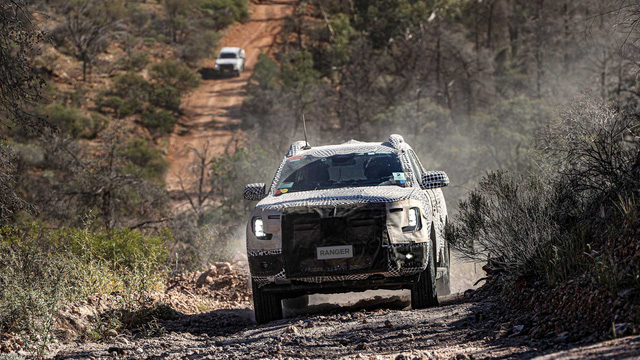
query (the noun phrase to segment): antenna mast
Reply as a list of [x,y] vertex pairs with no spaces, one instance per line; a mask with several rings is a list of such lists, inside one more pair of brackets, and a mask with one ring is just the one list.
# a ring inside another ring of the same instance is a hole
[[308,142],[307,137],[306,122],[304,113],[302,113],[303,126],[305,141],[305,147],[302,149],[306,150],[311,149]]

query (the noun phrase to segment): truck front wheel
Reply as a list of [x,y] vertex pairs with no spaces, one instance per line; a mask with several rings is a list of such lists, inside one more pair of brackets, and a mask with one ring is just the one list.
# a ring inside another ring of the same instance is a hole
[[433,249],[429,253],[428,266],[420,275],[417,283],[413,284],[411,288],[411,304],[413,309],[420,309],[439,305],[436,290],[436,271],[433,253]]
[[252,285],[255,319],[258,324],[264,324],[272,321],[279,320],[283,318],[282,306],[280,298],[277,294],[266,292],[262,289],[259,288],[255,282],[253,282]]

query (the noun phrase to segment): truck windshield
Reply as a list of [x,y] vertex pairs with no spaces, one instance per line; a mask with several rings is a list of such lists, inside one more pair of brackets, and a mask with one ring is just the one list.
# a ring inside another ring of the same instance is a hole
[[357,153],[331,156],[327,157],[303,156],[296,156],[286,159],[279,182],[277,184],[275,194],[279,195],[284,193],[322,189],[349,187],[378,186],[385,185],[406,186],[407,179],[399,159],[396,153]]
[[224,59],[236,59],[237,57],[238,56],[234,53],[220,53],[219,58]]

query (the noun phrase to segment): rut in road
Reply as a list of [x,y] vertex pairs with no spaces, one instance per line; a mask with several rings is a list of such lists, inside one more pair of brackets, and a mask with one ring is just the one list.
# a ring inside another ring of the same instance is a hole
[[[204,79],[201,86],[185,98],[182,103],[185,115],[180,122],[180,128],[171,135],[169,141],[167,158],[170,164],[166,179],[167,190],[172,194],[176,211],[188,204],[175,196],[181,192],[181,179],[187,191],[193,191],[196,179],[191,170],[192,164],[198,159],[192,149],[201,151],[208,145],[207,157],[211,158],[224,152],[240,123],[240,107],[245,96],[245,86],[252,73],[260,53],[268,53],[282,27],[284,20],[294,10],[294,2],[280,1],[276,2],[251,3],[251,19],[244,24],[237,24],[230,28],[220,43],[220,47],[237,46],[246,50],[245,70],[240,77],[216,79]],[[204,67],[213,67],[214,60],[210,60]]]

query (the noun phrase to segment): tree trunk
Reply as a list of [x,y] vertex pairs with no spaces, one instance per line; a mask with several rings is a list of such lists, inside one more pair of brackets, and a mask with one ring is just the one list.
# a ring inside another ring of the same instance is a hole
[[489,11],[488,15],[487,32],[487,38],[486,47],[491,50],[492,42],[493,19],[493,13],[495,4],[495,0],[492,1],[491,2],[490,0],[488,12]]
[[512,12],[508,24],[508,28],[510,41],[511,55],[511,59],[515,59],[517,57],[518,49],[518,38],[519,32],[518,13],[517,4],[518,4],[517,0],[512,0]]
[[543,15],[543,6],[544,0],[538,0],[536,10],[537,23],[536,36],[535,58],[536,64],[536,94],[537,98],[542,98],[542,84],[544,73],[544,58],[542,49],[544,36],[543,31],[544,26]]
[[440,87],[441,81],[441,41],[439,27],[439,18],[437,18],[436,21],[436,72],[435,70],[436,76],[436,96],[439,97],[439,93],[441,90],[441,85]]
[[86,53],[83,53],[82,56],[82,65],[83,77],[83,81],[86,82],[87,80],[87,58]]
[[568,2],[569,1],[565,0],[563,7],[563,14],[564,36],[564,43],[565,45],[563,51],[564,51],[563,58],[563,67],[565,75],[567,75],[570,69],[569,64],[570,60],[569,59],[569,52],[570,52],[569,48],[571,32],[570,31],[569,18],[570,16],[568,8]]
[[110,190],[106,190],[102,195],[102,205],[103,209],[102,210],[104,219],[103,220],[105,228],[107,231],[112,229],[113,225],[112,222],[111,199],[111,192]]
[[606,85],[607,81],[608,69],[608,49],[605,47],[603,50],[603,58],[600,77],[601,95],[603,99],[603,101],[607,101],[608,95],[607,87]]

